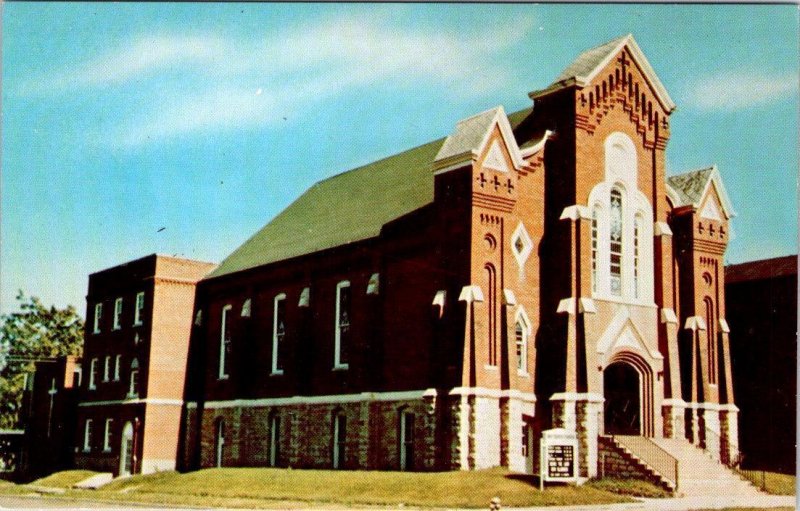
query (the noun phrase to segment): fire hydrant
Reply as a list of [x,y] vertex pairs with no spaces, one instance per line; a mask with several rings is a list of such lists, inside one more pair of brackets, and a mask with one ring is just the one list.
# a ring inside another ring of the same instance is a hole
[[495,497],[491,499],[490,504],[490,511],[499,511],[501,508],[501,502],[499,497]]

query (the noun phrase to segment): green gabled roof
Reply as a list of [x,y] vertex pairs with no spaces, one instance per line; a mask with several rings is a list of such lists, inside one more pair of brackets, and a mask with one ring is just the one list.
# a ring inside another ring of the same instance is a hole
[[[432,164],[445,139],[443,138],[318,182],[226,258],[206,278],[213,278],[378,236],[383,225],[433,202],[434,182]],[[507,116],[512,126],[516,126],[531,112],[530,108]]]

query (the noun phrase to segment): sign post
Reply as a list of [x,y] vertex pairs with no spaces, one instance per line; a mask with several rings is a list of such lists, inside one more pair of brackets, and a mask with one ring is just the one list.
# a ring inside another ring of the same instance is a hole
[[578,477],[577,463],[578,459],[578,444],[576,432],[558,428],[543,431],[540,446],[540,490],[544,489],[544,482],[568,482],[577,483]]

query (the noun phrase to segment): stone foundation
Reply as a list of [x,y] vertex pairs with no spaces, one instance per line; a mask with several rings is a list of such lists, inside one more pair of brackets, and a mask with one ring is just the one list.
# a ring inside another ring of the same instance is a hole
[[686,404],[683,400],[677,399],[665,399],[662,403],[663,433],[664,438],[686,438],[685,419]]
[[602,411],[604,398],[598,394],[588,393],[557,393],[550,398],[553,412],[553,427],[566,429],[577,433],[578,441],[578,457],[579,474],[580,478],[593,478],[597,476],[598,458],[598,438],[602,416]]
[[732,404],[720,405],[719,417],[720,425],[720,435],[721,443],[720,447],[721,457],[721,461],[727,465],[731,466],[739,464],[738,423],[738,407]]
[[[368,393],[326,397],[320,396],[206,403],[199,421],[200,435],[199,449],[200,467],[215,467],[217,448],[217,426],[221,420],[224,424],[222,466],[267,466],[271,464],[270,426],[273,416],[279,421],[276,466],[299,468],[331,468],[333,463],[334,435],[333,420],[338,414],[345,417],[344,453],[339,467],[346,469],[400,470],[401,449],[411,448],[412,470],[422,471],[455,469],[466,470],[503,466],[523,473],[526,469],[526,460],[522,454],[523,415],[534,416],[535,400],[532,395],[486,389],[467,389],[461,388],[444,395],[434,390],[391,393]],[[413,441],[401,448],[400,418],[403,413],[413,413]],[[186,439],[190,440],[198,420],[197,408],[189,406],[185,415]],[[188,450],[182,455],[188,464],[192,456]],[[187,443],[189,450],[198,443]]]

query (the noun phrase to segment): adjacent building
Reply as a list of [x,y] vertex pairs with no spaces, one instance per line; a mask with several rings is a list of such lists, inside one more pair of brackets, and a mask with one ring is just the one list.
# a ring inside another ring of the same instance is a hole
[[796,468],[797,310],[797,257],[793,255],[726,266],[725,272],[725,290],[728,304],[731,332],[730,337],[735,390],[740,408],[741,446],[744,467],[763,469],[793,474]]
[[74,466],[121,475],[174,469],[176,465],[183,387],[196,283],[213,268],[213,264],[158,255],[152,255],[89,275],[86,324],[81,380],[75,417]]
[[43,360],[35,363],[35,371],[27,376],[21,410],[20,423],[25,425],[21,454],[18,469],[20,476],[23,480],[31,480],[58,470],[64,470],[72,467],[77,397],[81,383],[82,373],[80,358],[75,356],[67,356],[51,360]]

